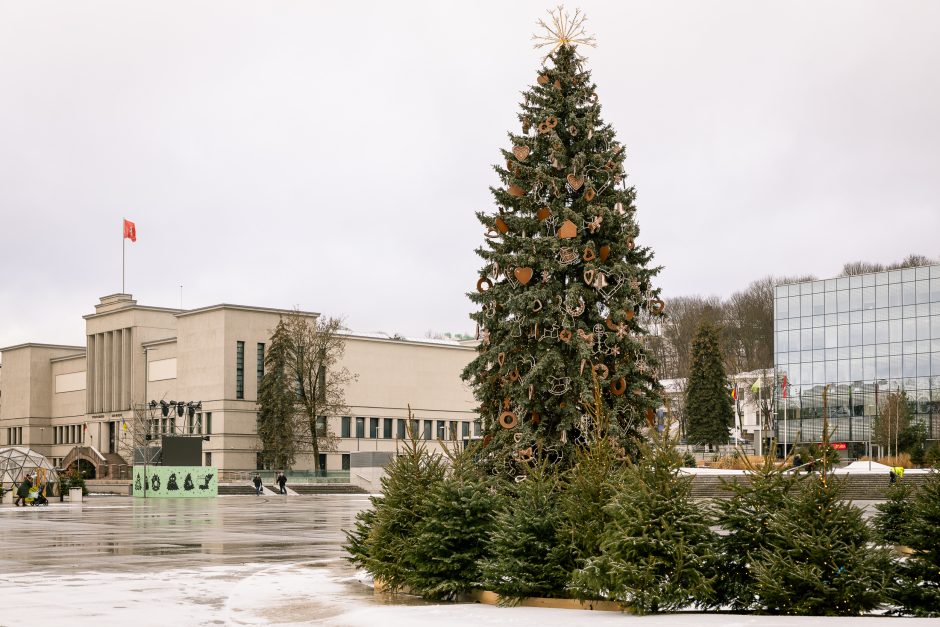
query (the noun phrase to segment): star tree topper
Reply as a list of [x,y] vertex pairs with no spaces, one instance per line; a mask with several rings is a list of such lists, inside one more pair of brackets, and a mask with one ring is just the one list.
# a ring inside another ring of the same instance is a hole
[[[568,45],[575,49],[580,45],[596,47],[596,43],[594,35],[587,33],[585,26],[587,19],[586,15],[582,13],[580,9],[576,9],[573,17],[565,10],[562,5],[558,5],[555,10],[549,10],[550,20],[550,25],[540,18],[537,23],[544,30],[546,34],[533,34],[532,39],[536,41],[534,48],[552,47],[545,56],[545,60],[560,47]],[[578,54],[578,58],[584,59],[582,55]]]

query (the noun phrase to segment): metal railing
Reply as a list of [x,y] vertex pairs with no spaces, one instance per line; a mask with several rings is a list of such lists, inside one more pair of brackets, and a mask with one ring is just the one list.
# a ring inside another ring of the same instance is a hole
[[[350,483],[350,470],[334,470],[320,471],[286,471],[287,485],[296,484],[339,483]],[[274,485],[277,471],[263,470],[223,470],[219,472],[219,483],[251,482],[256,474],[260,474],[264,485]]]

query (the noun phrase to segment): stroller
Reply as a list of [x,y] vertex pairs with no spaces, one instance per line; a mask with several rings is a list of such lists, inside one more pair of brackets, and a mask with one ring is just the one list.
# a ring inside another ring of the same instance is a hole
[[44,493],[45,491],[45,486],[39,486],[30,492],[29,497],[25,500],[27,504],[34,506],[48,506],[49,502]]

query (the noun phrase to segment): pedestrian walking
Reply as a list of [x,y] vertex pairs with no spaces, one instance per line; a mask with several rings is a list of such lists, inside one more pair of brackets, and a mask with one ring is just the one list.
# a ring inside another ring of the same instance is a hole
[[280,490],[280,494],[285,495],[287,494],[286,487],[285,488],[287,480],[286,475],[282,472],[278,473],[277,481]]
[[263,486],[261,477],[260,473],[256,473],[255,478],[254,476],[253,483],[256,491],[256,495],[261,495],[263,490]]
[[19,506],[21,501],[24,508],[27,504],[26,499],[29,495],[32,488],[32,483],[28,474],[19,485],[17,489],[17,495],[13,505]]

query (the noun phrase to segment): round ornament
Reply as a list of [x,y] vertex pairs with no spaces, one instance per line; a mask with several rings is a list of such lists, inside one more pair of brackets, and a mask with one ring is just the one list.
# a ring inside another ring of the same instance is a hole
[[516,197],[521,197],[525,195],[525,191],[518,185],[513,184],[507,189],[507,193],[511,196]]
[[[485,277],[481,277],[477,283],[477,288],[478,292],[483,293],[487,291],[492,287],[492,283],[489,279]],[[484,290],[484,285],[486,286]]]
[[609,374],[609,368],[604,364],[595,364],[593,367],[593,371],[599,378],[603,380],[607,378]]
[[562,329],[559,333],[558,337],[560,341],[567,343],[572,339],[572,332],[568,329]]
[[585,262],[592,261],[596,258],[596,255],[593,248],[589,247],[585,247],[582,258]]
[[662,299],[656,298],[650,301],[649,306],[651,312],[657,315],[662,315],[664,311],[665,307],[665,303]]
[[612,381],[610,386],[611,392],[614,396],[622,396],[626,392],[627,386],[625,379],[623,377],[619,377],[619,378]]
[[545,122],[548,126],[549,128],[553,129],[557,126],[558,122],[557,118],[554,116],[548,116],[545,120]]
[[517,426],[518,422],[518,418],[515,413],[509,411],[505,411],[500,414],[498,421],[500,426],[507,430],[512,429]]
[[549,77],[547,75],[543,74],[538,76],[537,80],[538,84],[542,85],[546,85],[549,81]]

